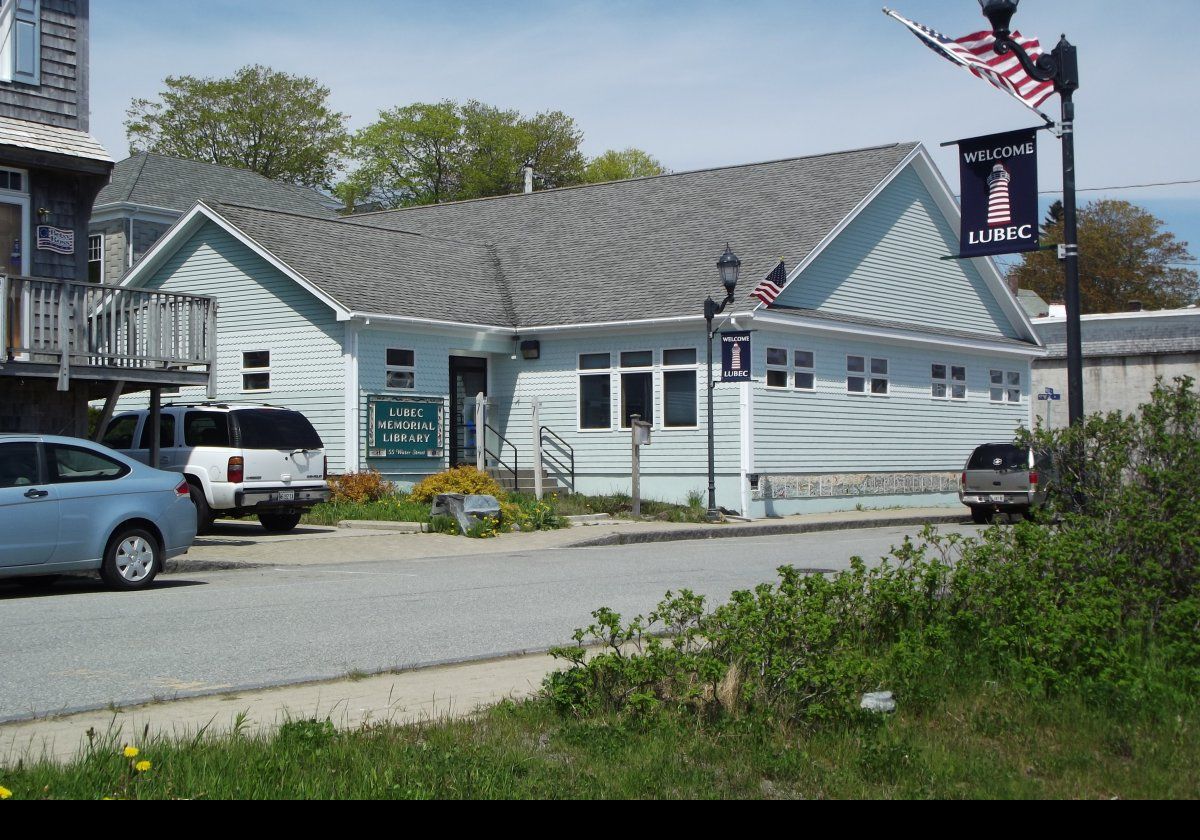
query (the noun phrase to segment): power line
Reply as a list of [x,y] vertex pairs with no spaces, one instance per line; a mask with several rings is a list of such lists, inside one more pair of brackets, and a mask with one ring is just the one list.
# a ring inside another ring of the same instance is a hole
[[[1162,182],[1152,182],[1135,184],[1082,188],[1077,188],[1076,192],[1092,192],[1147,188],[1165,186],[1199,184],[1200,179],[1187,179]],[[1062,193],[1061,189],[1055,190],[1043,190],[1038,192],[1039,195],[1050,195]],[[961,194],[955,194],[955,198],[961,198]]]
[[[1195,184],[1200,183],[1200,179],[1190,179],[1161,182],[1156,182],[1103,187],[1083,188],[1077,188],[1076,192],[1089,192],[1143,188],[1177,185]],[[1054,194],[1062,191],[1060,190],[1050,190],[1046,191],[1039,191],[1039,194]]]

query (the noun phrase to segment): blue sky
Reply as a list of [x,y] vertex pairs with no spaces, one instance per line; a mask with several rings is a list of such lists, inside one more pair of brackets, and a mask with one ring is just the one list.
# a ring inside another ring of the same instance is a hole
[[[740,2],[594,2],[583,0],[491,2],[348,0],[335,4],[302,0],[206,0],[202,3],[165,3],[158,0],[101,0],[92,4],[92,131],[117,158],[128,153],[122,123],[131,98],[155,96],[166,74],[226,75],[251,62],[317,78],[332,90],[332,101],[354,128],[370,123],[380,109],[414,102],[472,98],[528,113],[557,108],[573,116],[585,133],[585,152],[638,145],[675,171],[758,161],[906,140],[924,141],[950,182],[957,189],[954,151],[937,146],[942,141],[1038,124],[1037,118],[1019,103],[937,57],[880,10],[882,3],[862,0],[744,0]],[[1200,179],[1195,149],[1200,113],[1195,37],[1200,28],[1200,5],[1193,0],[1023,0],[1014,27],[1052,46],[1062,31],[1079,47],[1081,89],[1077,94],[1077,176],[1081,188]],[[1178,186],[1080,192],[1080,202],[1100,197],[1124,198],[1145,205],[1200,253],[1200,182]],[[975,0],[892,0],[893,7],[906,16],[957,37],[985,26]],[[1040,189],[1061,190],[1060,144],[1044,132],[1040,144]],[[1043,107],[1057,115],[1057,96]]]

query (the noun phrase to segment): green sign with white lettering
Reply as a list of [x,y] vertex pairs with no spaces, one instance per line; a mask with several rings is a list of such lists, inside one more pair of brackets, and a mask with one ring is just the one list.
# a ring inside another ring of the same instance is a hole
[[443,420],[443,400],[434,398],[368,397],[368,410],[367,457],[390,459],[417,458],[442,458],[444,445]]

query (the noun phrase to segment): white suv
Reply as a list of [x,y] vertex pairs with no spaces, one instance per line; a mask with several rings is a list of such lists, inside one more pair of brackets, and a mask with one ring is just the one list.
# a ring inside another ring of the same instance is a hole
[[[185,474],[197,510],[199,534],[209,530],[215,516],[236,517],[255,515],[269,532],[286,532],[296,527],[304,511],[329,498],[323,442],[309,421],[297,411],[266,405],[242,405],[227,403],[194,403],[162,406],[158,463],[149,465]],[[149,464],[151,433],[148,410],[140,409],[116,414],[108,425],[100,443]]]

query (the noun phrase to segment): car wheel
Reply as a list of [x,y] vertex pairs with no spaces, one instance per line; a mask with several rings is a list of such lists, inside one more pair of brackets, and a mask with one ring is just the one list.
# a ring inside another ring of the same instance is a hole
[[276,513],[272,514],[266,513],[257,514],[260,522],[267,531],[274,533],[281,533],[290,531],[295,528],[301,518],[301,513],[296,512],[294,513]]
[[100,576],[109,587],[122,590],[134,590],[144,588],[151,583],[161,568],[161,551],[157,539],[145,529],[137,527],[126,527],[119,530],[108,543],[100,570]]
[[976,524],[988,524],[992,522],[995,514],[989,509],[978,507],[971,507],[971,513],[972,521]]
[[213,514],[208,504],[202,488],[196,484],[188,482],[191,499],[196,508],[197,518],[197,534],[202,535],[211,532],[214,520]]

